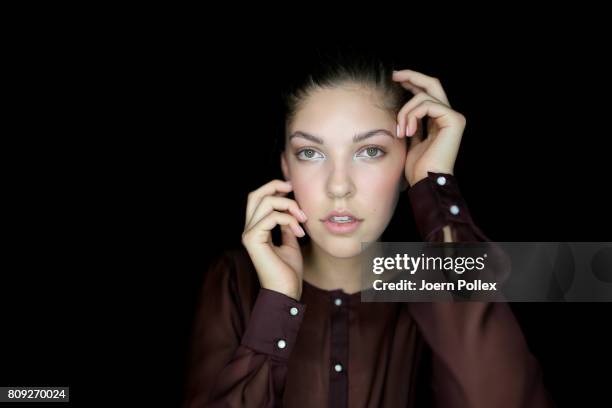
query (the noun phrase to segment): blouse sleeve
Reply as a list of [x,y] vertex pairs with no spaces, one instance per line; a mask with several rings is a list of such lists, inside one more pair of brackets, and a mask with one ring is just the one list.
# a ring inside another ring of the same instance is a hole
[[229,256],[222,256],[212,264],[206,276],[194,326],[192,341],[191,365],[187,379],[186,407],[281,407],[287,371],[288,359],[293,349],[306,307],[304,304],[276,291],[260,288],[252,310],[243,311],[237,285],[235,264]]
[[[501,302],[454,302],[408,303],[411,313],[432,352],[432,386],[437,407],[494,407],[498,408],[539,407],[550,407],[554,405],[543,383],[541,370],[537,361],[530,352],[520,327],[507,303]],[[453,175],[429,172],[427,177],[414,184],[408,191],[417,226],[423,240],[429,242],[444,242],[443,228],[449,225],[453,242],[479,242],[490,241],[474,223]]]

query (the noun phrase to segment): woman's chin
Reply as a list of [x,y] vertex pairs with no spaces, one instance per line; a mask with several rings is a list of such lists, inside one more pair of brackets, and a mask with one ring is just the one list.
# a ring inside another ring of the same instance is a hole
[[357,237],[325,237],[319,245],[329,254],[337,258],[351,258],[360,255],[362,252],[361,238]]

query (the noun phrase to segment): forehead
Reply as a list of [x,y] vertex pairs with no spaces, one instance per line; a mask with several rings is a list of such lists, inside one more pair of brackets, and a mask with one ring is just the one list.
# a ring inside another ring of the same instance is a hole
[[381,93],[358,85],[344,85],[339,87],[332,88],[316,89],[303,101],[295,115],[290,131],[298,130],[317,134],[324,137],[346,133],[352,136],[355,132],[377,128],[393,127],[394,117],[383,108],[383,101]]

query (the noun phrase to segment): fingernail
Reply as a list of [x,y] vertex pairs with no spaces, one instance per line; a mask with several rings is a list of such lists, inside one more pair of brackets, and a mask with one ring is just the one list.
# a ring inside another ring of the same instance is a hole
[[400,128],[398,123],[397,125],[396,136],[399,137],[400,135]]
[[305,232],[301,226],[298,226],[299,229],[301,233],[301,236],[305,236]]
[[301,210],[299,210],[301,216],[304,221],[307,220],[307,217],[305,213]]

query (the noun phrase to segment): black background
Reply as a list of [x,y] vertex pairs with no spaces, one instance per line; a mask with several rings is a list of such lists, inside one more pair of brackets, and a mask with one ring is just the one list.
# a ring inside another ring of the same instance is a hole
[[[279,158],[271,154],[271,142],[279,127],[277,96],[282,77],[296,67],[293,57],[306,46],[338,44],[335,38],[294,42],[280,35],[259,38],[253,31],[230,38],[223,33],[185,30],[178,24],[160,31],[137,30],[113,37],[109,30],[79,35],[82,31],[57,28],[52,36],[19,33],[27,45],[14,44],[14,94],[7,114],[13,121],[4,151],[8,234],[1,291],[2,349],[0,385],[71,385],[72,401],[112,401],[120,395],[137,401],[146,398],[176,407],[181,401],[194,308],[207,264],[224,248],[239,247],[247,193],[280,174]],[[468,119],[455,171],[475,221],[493,241],[610,241],[610,212],[609,96],[610,83],[599,31],[592,27],[578,39],[571,30],[537,31],[522,38],[511,35],[442,36],[425,41],[395,33],[370,39],[371,44],[394,53],[404,66],[440,78],[454,108]],[[610,303],[512,304],[531,348],[543,366],[545,381],[560,406],[590,406],[605,400],[611,364]],[[405,196],[398,205],[398,220],[412,237],[414,226]]]

